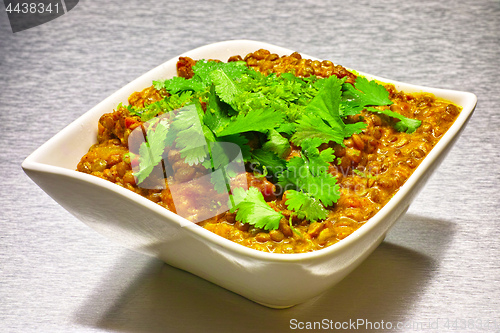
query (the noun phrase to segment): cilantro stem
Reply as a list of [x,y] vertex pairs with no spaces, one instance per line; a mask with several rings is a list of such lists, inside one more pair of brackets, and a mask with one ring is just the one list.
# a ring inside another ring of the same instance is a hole
[[294,215],[292,213],[289,218],[289,225],[292,231],[298,235],[299,237],[303,238],[303,235],[294,227],[293,227],[292,223],[292,219]]
[[234,207],[235,205],[234,197],[233,196],[231,190],[229,178],[226,171],[224,167],[221,168],[221,169],[224,179],[231,204],[231,207]]

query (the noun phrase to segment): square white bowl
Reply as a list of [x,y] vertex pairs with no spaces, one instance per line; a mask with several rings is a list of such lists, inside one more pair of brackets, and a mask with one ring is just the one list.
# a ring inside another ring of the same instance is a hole
[[[345,239],[327,248],[314,252],[298,254],[276,254],[257,251],[232,242],[188,221],[147,199],[120,186],[94,176],[75,171],[77,164],[97,138],[97,123],[102,114],[110,112],[121,102],[126,104],[130,94],[152,85],[152,80],[167,79],[176,75],[177,56],[138,78],[116,92],[66,127],[25,159],[22,166],[27,175],[64,208],[98,232],[128,248],[154,256],[173,266],[190,272],[261,304],[276,308],[286,308],[308,300],[330,288],[351,272],[381,243],[390,227],[405,213],[413,199],[456,141],[472,114],[478,99],[472,93],[423,87],[398,82],[361,73],[369,78],[395,84],[397,89],[407,92],[428,92],[459,105],[464,108],[455,122],[391,200],[373,217],[364,225]],[[281,55],[292,54],[292,50],[260,42],[244,40],[234,40],[207,45],[182,54],[195,59],[219,59],[225,61],[231,56],[238,54],[242,56],[262,48]],[[304,54],[305,58],[316,59]]]

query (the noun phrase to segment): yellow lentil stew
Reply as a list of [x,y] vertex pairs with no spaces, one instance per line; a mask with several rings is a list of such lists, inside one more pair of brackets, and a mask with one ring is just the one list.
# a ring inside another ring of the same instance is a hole
[[[332,62],[304,59],[297,53],[281,57],[266,50],[258,50],[245,56],[233,56],[226,62],[215,60],[195,60],[182,56],[177,63],[178,76],[170,80],[156,81],[152,86],[130,95],[127,107],[121,104],[112,112],[103,115],[99,121],[97,142],[79,162],[76,170],[103,178],[137,193],[174,212],[187,212],[183,216],[216,234],[242,245],[265,252],[284,253],[300,253],[318,250],[333,244],[352,234],[380,210],[394,195],[452,124],[461,111],[458,106],[425,93],[402,93],[392,85],[368,80]],[[153,170],[128,146],[135,129],[144,134],[154,127],[159,133],[160,122],[148,127],[146,122],[189,103],[196,103],[196,110],[213,141],[231,141],[241,147],[246,169],[231,179],[231,189],[249,184],[248,190],[231,193],[240,199],[231,207],[220,205],[208,215],[202,210],[225,199],[218,190],[206,185],[210,180],[198,181],[215,167],[207,168],[200,159],[187,160],[189,140],[176,141],[168,151],[164,150],[158,155],[168,163],[170,172],[162,187],[141,186],[145,174]],[[298,175],[290,171],[295,167],[299,169]],[[175,186],[177,199],[172,195]]]

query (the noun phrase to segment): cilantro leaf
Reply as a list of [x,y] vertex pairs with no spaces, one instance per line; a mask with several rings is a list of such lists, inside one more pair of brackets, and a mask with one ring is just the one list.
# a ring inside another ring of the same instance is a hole
[[223,129],[215,134],[218,136],[222,136],[253,131],[261,132],[265,132],[279,125],[283,121],[284,115],[276,110],[268,109],[262,109],[256,110],[247,114],[240,113],[232,119],[232,121]]
[[342,107],[342,112],[344,116],[357,114],[362,110],[366,108],[366,110],[386,115],[401,120],[395,124],[396,130],[411,133],[415,131],[420,126],[421,121],[409,118],[406,117],[398,113],[388,110],[379,110],[368,106],[382,106],[394,104],[389,98],[389,93],[384,86],[373,80],[369,82],[365,77],[357,76],[354,87],[350,84],[345,83],[343,87],[345,91],[344,91]]
[[323,204],[326,207],[330,206],[334,203],[338,201],[340,197],[340,187],[337,183],[337,179],[326,172],[318,176],[308,179],[308,183],[302,186],[305,190],[315,198],[319,199]]
[[187,91],[200,92],[206,89],[212,82],[211,72],[220,71],[231,79],[236,79],[249,70],[244,62],[236,62],[226,63],[211,61],[199,60],[193,67],[194,76],[192,78],[188,79],[176,76],[170,79],[164,80],[153,81],[154,88],[158,90],[165,89],[172,95]]
[[323,220],[328,216],[328,212],[320,202],[310,194],[293,190],[286,191],[286,204],[288,209],[295,211],[297,216],[301,219],[306,219],[310,221]]
[[279,184],[285,188],[290,188],[291,185],[296,189],[301,190],[310,194],[321,201],[326,206],[330,206],[340,198],[340,188],[335,178],[330,174],[326,172],[321,172],[316,175],[313,174],[313,171],[317,171],[322,169],[310,164],[310,161],[303,157],[293,157],[287,164],[287,168],[279,177]]
[[196,106],[192,105],[187,108],[179,110],[173,121],[171,126],[174,131],[168,134],[175,137],[176,148],[179,149],[182,158],[190,165],[198,164],[204,161],[208,155],[207,136],[205,135],[209,130],[206,129],[206,125],[203,125],[200,120],[199,112]]
[[419,120],[408,118],[401,115],[398,116],[394,115],[391,117],[394,117],[398,119],[400,119],[400,121],[395,124],[396,131],[397,130],[401,132],[404,131],[407,133],[412,133],[421,125],[421,121]]
[[165,147],[165,142],[170,125],[166,119],[155,122],[156,126],[152,122],[147,130],[146,141],[141,143],[139,150],[139,171],[133,174],[136,178],[137,184],[142,183],[149,175],[152,171],[154,167],[160,163],[162,159]]
[[245,62],[241,61],[231,62],[226,63],[222,62],[202,60],[198,60],[194,66],[192,67],[194,74],[193,80],[202,82],[205,86],[209,86],[212,82],[211,73],[216,70],[222,70],[230,79],[234,80],[240,77],[244,73],[248,72],[249,70]]
[[346,124],[344,128],[344,137],[347,138],[351,137],[353,134],[357,134],[363,132],[361,131],[367,127],[366,123],[364,123],[360,121],[361,122],[358,122],[350,124]]
[[238,145],[241,150],[242,156],[244,160],[244,161],[248,161],[250,158],[250,148],[248,145],[248,139],[244,136],[240,134],[231,134],[233,135],[222,136],[217,138],[218,141],[223,142],[230,142],[235,144]]
[[267,139],[269,140],[263,144],[262,148],[276,154],[282,158],[286,157],[290,152],[291,148],[289,141],[284,137],[275,129],[269,129]]
[[225,174],[220,170],[216,170],[216,171],[211,173],[210,176],[210,181],[214,187],[214,188],[217,192],[218,193],[229,193],[230,188]]
[[355,81],[354,86],[349,83],[343,83],[343,91],[342,101],[340,107],[342,116],[357,115],[368,106],[377,106],[390,105],[393,103],[389,98],[389,93],[384,86],[373,80],[369,82],[365,77],[358,76]]
[[255,166],[259,168],[263,171],[266,170],[271,173],[271,178],[275,179],[281,174],[286,167],[286,161],[280,158],[273,152],[261,149],[256,149],[251,152],[251,161],[257,165]]
[[384,86],[373,80],[369,82],[366,78],[359,76],[355,79],[354,87],[350,84],[346,83],[342,86],[345,90],[344,97],[350,107],[361,107],[363,108],[370,105],[375,106],[391,105],[393,102],[389,98],[389,93]]
[[296,127],[296,131],[293,135],[291,139],[294,144],[301,145],[307,138],[315,138],[320,139],[322,143],[327,143],[331,141],[342,144],[344,139],[344,135],[343,131],[336,131],[332,129],[329,125],[322,121],[319,117],[312,115],[304,115],[297,123]]
[[251,187],[246,191],[240,187],[233,190],[234,201],[238,203],[230,209],[231,212],[237,211],[236,216],[236,220],[243,223],[247,223],[256,227],[268,230],[278,229],[280,220],[283,218],[283,215],[272,208],[269,205],[265,200],[261,192],[257,188]]
[[335,157],[332,150],[327,150],[321,153],[317,150],[311,149],[298,156],[294,157],[287,162],[287,166],[283,173],[279,175],[279,183],[284,189],[294,188],[301,191],[306,192],[322,202],[324,206],[329,206],[338,201],[340,197],[340,188],[335,177],[328,173],[328,162],[333,161]]
[[127,108],[131,115],[141,116],[141,121],[146,122],[157,116],[161,114],[166,113],[179,108],[189,103],[193,98],[193,93],[190,91],[186,91],[179,94],[175,94],[170,96],[165,97],[163,100],[157,101],[148,105],[143,108],[133,107],[129,105]]
[[220,193],[230,193],[230,178],[236,177],[240,174],[244,174],[245,170],[243,162],[243,159],[240,154],[241,150],[238,145],[232,142],[210,142],[210,158],[201,163],[207,168],[212,170],[211,177],[211,182],[214,186],[215,190]]
[[296,131],[296,124],[292,122],[285,122],[281,124],[275,129],[280,133],[284,133],[290,136],[291,135]]
[[352,136],[352,134],[360,132],[367,125],[361,122],[352,124],[345,124],[340,116],[340,109],[341,89],[343,81],[334,76],[322,80],[321,88],[317,94],[306,107],[306,113],[297,121],[296,130],[291,139],[293,143],[301,146],[304,141],[309,138],[316,138],[323,143],[327,143],[331,141],[343,145],[344,138]]
[[217,169],[228,166],[230,163],[235,162],[243,164],[243,160],[237,158],[241,150],[238,144],[224,140],[225,141],[210,142],[210,161],[206,160],[203,164],[207,169]]
[[212,84],[208,97],[207,109],[203,117],[204,123],[214,132],[218,132],[222,130],[231,120],[231,119],[223,109],[223,106],[219,98],[215,92],[215,86]]
[[[311,221],[328,218],[328,207],[337,202],[340,196],[340,188],[335,178],[327,171],[336,158],[332,148],[319,150],[320,144],[333,142],[342,145],[344,139],[362,131],[367,124],[360,122],[349,124],[344,122],[346,116],[358,114],[362,110],[380,113],[399,120],[395,125],[396,129],[412,133],[421,122],[387,110],[379,110],[372,107],[390,105],[389,93],[382,85],[358,76],[353,86],[334,76],[324,79],[297,77],[290,73],[264,75],[249,69],[244,62],[227,63],[199,60],[193,67],[194,76],[190,79],[180,78],[154,82],[155,89],[165,89],[171,94],[164,99],[141,108],[129,108],[130,114],[139,116],[146,121],[157,115],[177,109],[195,101],[196,109],[189,107],[185,110],[174,111],[171,124],[160,122],[151,127],[152,135],[140,148],[138,180],[143,181],[161,161],[165,148],[173,144],[188,164],[200,164],[213,171],[211,181],[217,191],[230,191],[229,179],[239,172],[231,162],[253,162],[267,177],[267,172],[271,172],[271,179],[286,189],[286,206],[299,217]],[[272,208],[258,189],[251,187],[246,191],[241,188],[234,189],[230,195],[231,212],[236,212],[236,220],[267,230],[276,229],[283,215]],[[291,149],[291,142],[302,149],[299,155],[285,161]],[[258,139],[249,144],[253,135]],[[237,158],[241,150],[242,158]]]
[[311,138],[304,141],[302,146],[304,154],[306,155],[310,162],[310,170],[313,175],[317,175],[327,172],[330,165],[329,163],[335,160],[336,157],[332,148],[327,148],[320,152],[318,148],[320,141],[313,138]]
[[367,108],[368,111],[374,112],[386,115],[397,119],[401,121],[398,122],[394,125],[395,129],[401,132],[412,133],[420,126],[422,122],[419,120],[406,117],[396,112],[389,110],[380,110],[373,108]]
[[238,80],[238,87],[244,92],[240,94],[234,104],[234,106],[239,112],[248,113],[258,109],[273,109],[283,113],[286,117],[288,121],[294,121],[299,118],[306,104],[317,94],[317,90],[312,83],[301,78],[296,77],[290,73],[286,73],[279,76],[275,74],[264,75],[255,71],[249,71]]
[[330,76],[329,78],[325,79],[318,93],[310,102],[306,107],[306,112],[313,114],[324,120],[335,130],[342,132],[343,128],[343,123],[340,117],[339,111],[340,99],[342,93],[341,90],[343,80],[339,79],[335,76]]
[[176,94],[183,91],[199,91],[204,89],[205,87],[203,83],[197,80],[190,80],[183,77],[178,77],[176,76],[170,79],[162,81],[153,81],[153,86],[154,84],[155,89],[159,90],[163,89],[167,90],[170,94]]
[[236,85],[222,69],[216,69],[209,74],[215,86],[215,90],[222,101],[230,105],[233,105],[235,101],[237,96],[243,92],[236,86]]

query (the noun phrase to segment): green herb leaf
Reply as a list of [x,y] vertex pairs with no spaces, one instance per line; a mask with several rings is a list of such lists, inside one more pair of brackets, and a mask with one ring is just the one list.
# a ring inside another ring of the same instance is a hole
[[272,178],[276,180],[281,173],[285,170],[286,166],[286,161],[280,158],[273,152],[260,149],[256,149],[251,152],[251,161],[256,164],[256,167],[260,169],[264,172],[266,169]]
[[246,191],[240,187],[233,190],[234,201],[238,204],[231,208],[231,212],[237,211],[236,216],[236,220],[243,223],[247,223],[256,227],[268,230],[278,229],[280,220],[283,218],[283,215],[272,208],[269,205],[265,200],[261,192],[257,188],[251,187]]
[[357,76],[354,86],[346,82],[342,87],[345,89],[344,98],[350,107],[359,107],[363,108],[367,106],[376,106],[391,105],[393,102],[389,98],[389,93],[384,86],[379,84],[375,80],[369,81],[361,76]]
[[401,132],[413,133],[421,124],[421,121],[416,119],[412,119],[404,116],[396,112],[389,110],[380,110],[373,108],[367,108],[367,111],[369,111],[385,115],[401,120],[394,125],[395,129]]
[[[221,131],[231,120],[227,113],[223,108],[224,106],[215,92],[215,86],[212,84],[208,97],[207,109],[203,117],[204,123],[215,133]],[[228,108],[230,106],[224,105]]]
[[269,129],[267,139],[269,140],[263,144],[262,148],[269,151],[274,153],[281,158],[285,157],[290,153],[291,147],[289,141],[284,137],[275,129]]
[[[353,86],[334,76],[324,79],[296,77],[290,73],[263,75],[248,68],[244,62],[225,63],[201,60],[193,67],[194,76],[190,79],[178,78],[154,82],[155,88],[168,90],[170,97],[142,108],[129,108],[131,114],[140,116],[143,121],[196,101],[196,108],[177,113],[169,128],[162,128],[163,124],[157,124],[153,135],[140,149],[140,170],[137,174],[142,181],[161,160],[165,148],[174,144],[188,164],[200,163],[208,169],[219,172],[210,179],[218,191],[230,191],[228,180],[239,171],[231,169],[231,162],[237,158],[239,150],[223,143],[228,142],[238,145],[241,149],[243,161],[255,163],[268,178],[278,182],[286,191],[286,206],[299,217],[312,221],[328,218],[328,207],[337,202],[340,196],[340,188],[335,178],[327,171],[336,158],[332,148],[320,149],[321,144],[333,142],[342,145],[344,139],[362,131],[367,124],[361,122],[346,124],[343,119],[349,115],[355,115],[364,109],[400,119],[395,125],[396,129],[410,133],[420,125],[420,121],[407,118],[389,110],[379,110],[372,107],[390,105],[389,93],[382,85],[358,76]],[[231,211],[235,213],[238,221],[269,230],[278,228],[283,215],[276,211],[267,203],[259,190],[251,187],[248,191],[238,188],[231,192]],[[291,149],[290,141],[301,148],[300,155],[285,161]],[[253,135],[257,137],[250,147],[249,142]],[[199,101],[206,106],[204,111]]]
[[280,133],[283,133],[288,135],[289,136],[293,134],[296,130],[296,124],[291,122],[285,122],[281,124],[275,129]]
[[154,124],[153,122],[148,128],[145,142],[141,143],[139,150],[139,171],[133,174],[137,180],[137,184],[142,183],[149,175],[152,171],[154,167],[160,163],[165,149],[165,142],[170,125],[167,119],[163,119]]
[[207,158],[209,153],[207,143],[207,138],[206,134],[211,131],[205,125],[201,123],[199,112],[193,105],[188,108],[180,110],[174,119],[171,126],[173,131],[168,135],[175,136],[175,144],[177,149],[179,149],[182,158],[184,158],[186,163],[190,165],[198,164],[202,162]]
[[337,202],[340,197],[340,188],[335,177],[328,173],[329,162],[333,161],[335,157],[332,149],[325,150],[320,153],[316,146],[319,140],[314,139],[310,139],[303,142],[306,149],[302,151],[302,156],[294,157],[288,161],[286,169],[279,177],[279,184],[285,189],[289,190],[290,188],[295,189],[301,192],[305,192],[312,197],[320,201],[325,207]]
[[237,96],[243,92],[236,86],[236,85],[222,69],[216,69],[209,74],[215,86],[215,90],[222,101],[230,105],[234,105]]
[[408,118],[401,115],[397,116],[393,115],[392,117],[394,117],[398,119],[400,119],[401,120],[394,125],[396,129],[397,130],[401,132],[405,131],[407,133],[413,133],[421,125],[421,121],[419,120]]
[[198,60],[192,68],[194,73],[192,80],[199,81],[207,87],[212,83],[211,73],[216,70],[222,70],[230,79],[234,80],[240,77],[244,73],[248,72],[249,70],[245,62],[241,61],[224,63],[225,62],[221,62],[202,60]]
[[313,114],[327,122],[331,128],[342,133],[343,131],[343,123],[340,117],[339,111],[340,99],[342,93],[341,88],[344,80],[339,79],[335,76],[330,76],[329,78],[325,79],[318,93],[310,102],[306,107],[306,111],[311,114]]
[[302,146],[304,154],[306,155],[310,163],[310,170],[313,175],[319,175],[327,172],[331,162],[333,162],[336,157],[332,148],[323,149],[320,153],[318,147],[321,141],[311,138],[304,141]]
[[328,212],[321,203],[321,202],[308,193],[300,192],[294,190],[290,190],[286,192],[286,204],[288,209],[296,212],[297,216],[301,219],[306,219],[310,221],[323,220],[328,216]]
[[173,95],[166,97],[162,100],[152,103],[142,108],[133,107],[129,105],[127,108],[131,115],[141,116],[141,121],[146,122],[159,115],[165,113],[169,112],[173,110],[178,109],[187,104],[193,99],[193,93],[190,91],[186,91],[179,94]]
[[171,94],[176,94],[180,92],[187,91],[199,91],[204,89],[205,85],[201,82],[197,80],[190,80],[183,77],[177,77],[177,76],[167,80],[161,81],[153,81],[153,86],[154,84],[155,89],[159,90],[163,89],[167,90]]
[[327,143],[331,141],[343,145],[344,138],[348,137],[355,133],[359,133],[367,125],[361,122],[353,124],[345,124],[340,116],[340,109],[341,89],[343,81],[334,76],[323,80],[319,92],[306,107],[307,113],[300,118],[297,122],[295,134],[291,138],[292,142],[301,146],[304,141],[309,138],[315,138],[319,140],[323,143]]
[[394,104],[389,98],[389,93],[384,86],[373,80],[369,82],[365,77],[358,76],[355,82],[354,87],[350,84],[345,83],[343,87],[345,91],[343,97],[342,110],[343,116],[358,114],[361,110],[365,109],[368,111],[374,112],[386,115],[401,120],[395,124],[395,128],[399,131],[406,131],[408,134],[413,132],[420,126],[421,121],[409,118],[406,117],[398,113],[388,110],[379,110],[368,106],[382,106]]
[[250,148],[248,144],[248,139],[244,136],[240,134],[231,134],[233,135],[222,136],[217,138],[218,141],[223,142],[231,142],[238,145],[240,147],[243,158],[245,162],[249,160],[250,158]]
[[279,125],[279,123],[283,121],[284,115],[276,110],[268,109],[259,109],[247,114],[240,113],[222,130],[215,134],[218,136],[223,136],[253,131],[262,132],[266,132],[270,129],[274,128]]
[[334,129],[324,122],[319,117],[312,115],[304,115],[297,123],[296,127],[296,131],[293,135],[291,139],[294,144],[300,145],[306,140],[310,138],[315,138],[319,139],[323,143],[327,143],[331,141],[342,144],[344,139],[344,135],[343,131],[334,130]]

